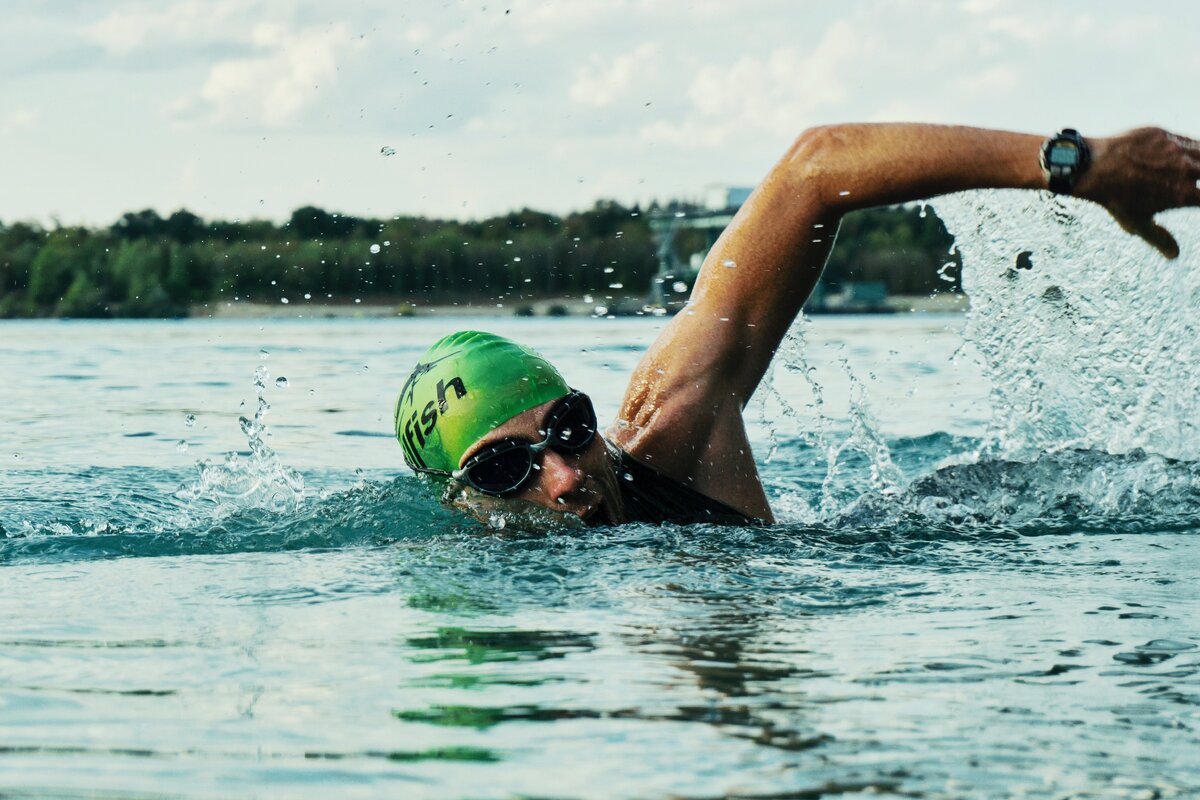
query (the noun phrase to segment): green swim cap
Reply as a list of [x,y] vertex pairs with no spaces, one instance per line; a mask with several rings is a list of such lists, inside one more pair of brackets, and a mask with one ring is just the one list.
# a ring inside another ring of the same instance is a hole
[[537,353],[504,337],[477,331],[461,331],[442,338],[423,354],[401,390],[395,407],[395,431],[403,450],[406,463],[413,468],[448,472],[457,469],[462,456],[475,441],[509,419],[529,409],[567,394],[570,388],[558,371]]

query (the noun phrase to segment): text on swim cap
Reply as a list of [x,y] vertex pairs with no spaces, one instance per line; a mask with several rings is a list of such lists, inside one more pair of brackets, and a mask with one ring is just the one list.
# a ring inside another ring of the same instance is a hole
[[420,456],[419,448],[425,448],[425,440],[434,429],[441,415],[446,414],[449,409],[448,389],[453,388],[456,399],[461,399],[467,395],[467,390],[461,377],[457,376],[447,381],[439,380],[436,388],[437,398],[427,403],[418,416],[418,412],[414,410],[404,424],[401,443],[410,463],[423,468],[427,465]]

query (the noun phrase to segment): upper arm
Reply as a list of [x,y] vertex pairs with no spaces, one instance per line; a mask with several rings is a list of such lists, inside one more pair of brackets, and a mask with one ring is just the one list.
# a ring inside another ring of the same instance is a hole
[[749,198],[709,252],[687,305],[670,321],[640,361],[631,378],[615,428],[609,433],[618,445],[699,490],[759,517],[770,517],[744,427],[742,412],[763,376],[779,344],[816,283],[835,237],[838,220],[821,194],[821,182],[806,167],[803,136]]
[[698,399],[734,402],[739,411],[749,400],[765,372],[779,344],[814,288],[833,244],[840,216],[829,199],[811,155],[818,134],[811,132],[801,137],[751,195],[708,253],[687,304],[664,329],[635,371],[627,400],[637,401],[639,389],[651,384],[686,384]]

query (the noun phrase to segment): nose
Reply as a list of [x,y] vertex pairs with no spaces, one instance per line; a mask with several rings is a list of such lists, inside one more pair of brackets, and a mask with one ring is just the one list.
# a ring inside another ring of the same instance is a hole
[[575,458],[566,457],[550,448],[543,452],[540,468],[540,486],[552,501],[568,500],[582,487],[586,476]]

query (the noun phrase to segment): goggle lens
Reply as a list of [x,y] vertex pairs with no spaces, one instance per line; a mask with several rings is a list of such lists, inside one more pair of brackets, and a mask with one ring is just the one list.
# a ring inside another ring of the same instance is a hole
[[470,466],[466,472],[467,481],[480,491],[491,494],[502,494],[513,490],[521,485],[528,478],[533,466],[532,454],[527,445],[521,446],[514,442],[505,442],[510,446],[500,451],[484,457]]
[[591,442],[596,432],[596,419],[594,410],[588,398],[584,394],[570,395],[558,406],[554,409],[547,422],[547,430],[541,432],[549,438],[549,446],[561,451],[572,453],[585,449]]
[[567,454],[575,454],[587,448],[595,437],[597,425],[596,415],[590,399],[583,393],[573,391],[555,406],[547,418],[546,429],[539,432],[547,438],[535,445],[519,440],[504,440],[474,455],[464,466],[462,474],[468,484],[482,492],[494,495],[508,494],[519,489],[528,479],[534,468],[535,454],[548,447]]

